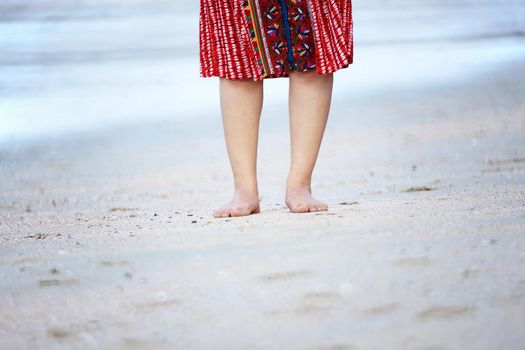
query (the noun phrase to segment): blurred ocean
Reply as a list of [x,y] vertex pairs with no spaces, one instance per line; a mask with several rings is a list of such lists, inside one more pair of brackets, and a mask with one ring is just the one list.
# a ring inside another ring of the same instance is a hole
[[[0,142],[16,141],[85,130],[103,129],[123,125],[168,121],[219,119],[218,79],[199,79],[198,54],[198,0],[110,0],[56,1],[3,0],[0,4]],[[334,99],[358,103],[363,97],[386,93],[392,89],[419,89],[438,88],[448,82],[468,79],[488,69],[501,69],[509,65],[525,63],[525,0],[432,0],[354,0],[355,61],[353,66],[337,73]],[[266,81],[265,99],[275,108],[284,108],[287,97],[287,79]]]

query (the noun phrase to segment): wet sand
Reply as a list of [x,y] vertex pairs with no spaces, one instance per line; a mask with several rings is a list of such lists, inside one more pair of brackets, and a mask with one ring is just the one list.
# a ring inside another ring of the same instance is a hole
[[[211,211],[231,198],[232,185],[218,111],[212,107],[190,114],[133,123],[46,136],[30,141],[11,140],[0,147],[0,344],[7,349],[109,348],[114,349],[227,349],[236,348],[269,349],[295,348],[306,349],[520,349],[525,347],[525,162],[525,41],[519,36],[364,46],[359,53],[371,59],[336,75],[336,96],[313,181],[314,194],[329,204],[329,212],[292,215],[284,205],[284,187],[289,159],[286,105],[276,94],[286,89],[283,82],[269,82],[270,92],[262,119],[259,158],[261,213],[247,217],[214,219]],[[398,72],[381,66],[379,57],[405,57],[397,62]],[[424,66],[438,52],[448,65]],[[203,90],[213,99],[215,81],[205,81]],[[473,64],[464,52],[476,53],[480,58]]]

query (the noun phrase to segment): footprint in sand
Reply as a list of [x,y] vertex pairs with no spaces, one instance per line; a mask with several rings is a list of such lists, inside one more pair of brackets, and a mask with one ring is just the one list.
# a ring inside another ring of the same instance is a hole
[[45,280],[39,280],[39,285],[40,287],[61,286],[66,286],[75,285],[79,283],[80,282],[76,279],[49,279]]
[[328,313],[332,308],[331,306],[313,304],[309,303],[308,304],[304,304],[298,307],[293,310],[293,313],[299,315],[316,315]]
[[376,306],[362,310],[362,313],[367,316],[372,316],[381,315],[393,312],[399,309],[399,305],[395,303],[387,303],[389,304],[385,304],[377,306]]
[[488,163],[489,165],[493,166],[505,164],[510,164],[525,163],[525,158],[521,158],[517,157],[516,158],[506,159],[499,159],[489,160]]
[[137,211],[140,209],[136,208],[132,208],[118,207],[114,207],[107,210],[110,212],[122,212]]
[[157,301],[145,302],[143,303],[135,304],[136,309],[152,309],[161,308],[178,305],[180,304],[180,300],[176,299],[167,299],[169,300]]
[[259,281],[267,282],[282,281],[298,278],[305,277],[309,277],[313,275],[313,271],[295,271],[293,272],[281,272],[266,274],[258,276]]
[[282,309],[271,311],[269,315],[278,317],[281,316],[285,316],[287,317],[291,315],[300,316],[309,316],[311,315],[316,316],[329,313],[334,307],[327,305],[320,305],[315,303],[307,302],[303,304],[291,309]]
[[303,297],[306,300],[311,300],[328,301],[332,301],[340,299],[342,297],[340,293],[336,292],[328,291],[324,292],[312,292],[304,294]]
[[426,186],[415,186],[402,190],[401,192],[407,193],[420,192],[424,192],[431,191],[435,190],[435,188]]
[[62,339],[74,336],[78,333],[64,328],[51,328],[47,330],[47,333],[50,337],[58,339]]
[[278,310],[271,313],[275,316],[294,314],[300,316],[317,315],[329,313],[333,308],[337,307],[336,303],[337,304],[343,296],[340,293],[331,291],[326,291],[324,292],[311,292],[307,293],[302,296],[302,304],[295,308],[290,310]]
[[172,345],[171,346],[168,344],[155,339],[140,338],[134,337],[128,337],[121,339],[120,349],[135,349],[139,350],[158,349],[172,349],[177,348]]
[[472,315],[475,311],[475,308],[468,306],[438,306],[429,308],[418,313],[416,317],[421,320],[448,320]]
[[106,267],[122,267],[130,265],[131,264],[127,261],[101,261],[100,264],[101,266]]
[[58,233],[34,233],[36,234],[31,234],[24,237],[22,238],[27,239],[41,240],[49,238],[57,238],[62,237],[62,234]]

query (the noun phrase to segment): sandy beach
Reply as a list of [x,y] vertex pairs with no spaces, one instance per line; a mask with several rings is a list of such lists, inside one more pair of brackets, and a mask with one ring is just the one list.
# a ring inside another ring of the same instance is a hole
[[[93,64],[84,54],[65,56],[67,43],[44,63],[33,63],[29,43],[20,50],[28,60],[17,64],[3,55],[0,82],[0,221],[0,349],[525,349],[525,292],[525,39],[510,29],[491,36],[433,34],[428,37],[379,44],[372,33],[356,50],[356,63],[348,69],[337,73],[331,114],[313,181],[313,193],[329,205],[328,212],[291,214],[284,204],[284,186],[289,164],[289,139],[285,80],[269,81],[261,126],[258,171],[262,213],[246,217],[215,219],[211,211],[231,198],[232,183],[218,107],[217,80],[200,80],[191,55],[172,62],[170,50],[139,56],[123,46],[108,57],[99,41],[101,60]],[[0,24],[8,28],[47,22],[43,18],[27,19],[18,13]],[[63,39],[75,21],[59,20],[51,37]],[[122,17],[97,17],[107,25],[132,16],[126,12]],[[157,17],[138,16],[145,26]],[[3,40],[0,45],[11,48],[16,39]]]

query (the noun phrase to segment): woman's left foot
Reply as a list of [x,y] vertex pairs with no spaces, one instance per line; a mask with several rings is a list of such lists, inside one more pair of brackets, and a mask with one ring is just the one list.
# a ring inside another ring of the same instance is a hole
[[328,210],[328,205],[314,198],[311,193],[309,186],[303,185],[298,186],[287,186],[285,203],[292,213],[304,213],[309,212],[324,211]]

